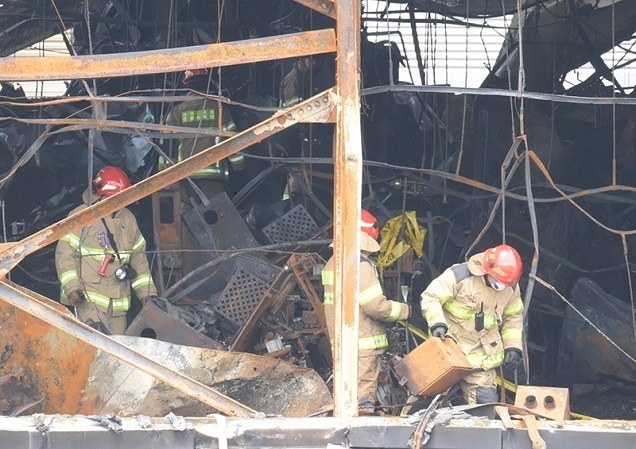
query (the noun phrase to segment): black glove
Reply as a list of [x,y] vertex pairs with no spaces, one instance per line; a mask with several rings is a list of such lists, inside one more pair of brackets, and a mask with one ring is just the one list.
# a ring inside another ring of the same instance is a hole
[[85,301],[85,297],[82,291],[80,290],[74,290],[68,294],[68,299],[72,306],[76,306],[81,303]]
[[436,337],[442,339],[440,340],[445,340],[447,332],[448,329],[446,325],[442,324],[436,324],[430,329],[432,337]]
[[520,365],[522,361],[522,353],[519,349],[513,348],[505,349],[505,353],[504,360],[503,364],[506,369],[516,370]]

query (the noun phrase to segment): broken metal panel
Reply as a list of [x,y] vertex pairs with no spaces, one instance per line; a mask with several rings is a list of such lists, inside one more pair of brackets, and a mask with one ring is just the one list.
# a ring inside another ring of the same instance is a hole
[[[206,348],[183,346],[153,339],[114,335],[113,339],[164,366],[208,386],[262,413],[287,417],[301,417],[310,415],[331,403],[331,396],[325,383],[315,371],[297,366],[285,361],[253,354],[222,351]],[[178,416],[200,417],[219,412],[214,407],[204,404],[181,391],[171,388],[147,373],[130,365],[121,363],[115,356],[99,352],[91,365],[89,375],[96,380],[88,383],[83,392],[78,411],[82,414],[116,414],[120,416],[164,416],[172,412]],[[108,382],[97,381],[108,377]]]
[[[42,395],[42,401],[34,407],[24,410],[28,413],[48,411],[58,413],[75,413],[82,389],[88,376],[88,367],[93,359],[95,351],[93,347],[69,334],[59,331],[46,322],[27,312],[12,306],[7,302],[0,300],[0,339],[2,343],[2,350],[0,354],[0,378],[13,377],[20,381],[24,387],[30,387]],[[31,295],[56,312],[73,320],[67,308],[57,303],[18,286],[12,286],[17,290]],[[10,392],[4,391],[3,400],[11,402],[4,407],[10,406],[14,411],[22,405],[27,405],[18,398],[12,401]],[[0,287],[8,284],[0,283]]]
[[318,230],[318,226],[311,215],[307,211],[303,205],[299,203],[283,215],[262,228],[262,232],[266,236],[270,243],[277,243],[301,241],[311,236]]
[[[181,217],[188,230],[190,238],[184,238],[182,249],[195,251],[183,257],[184,269],[189,272],[196,267],[200,267],[231,251],[248,248],[257,248],[259,244],[252,234],[226,193],[221,193],[208,200],[208,204],[192,204],[190,209],[183,213]],[[190,286],[197,287],[189,293],[192,298],[217,304],[219,300],[212,300],[213,296],[221,292],[233,275],[238,259],[233,259],[219,264],[206,271],[192,277],[184,283],[184,288]],[[261,252],[253,254],[252,259],[265,259]]]
[[21,59],[7,58],[0,60],[0,81],[14,82],[19,81],[38,81],[84,79],[155,74],[180,71],[196,68],[221,67],[332,52],[337,49],[334,29],[324,29],[241,41],[159,50],[88,56],[68,56]]
[[153,338],[162,341],[177,344],[189,346],[221,350],[226,349],[223,345],[216,341],[197,331],[190,326],[160,309],[155,303],[147,303],[130,324],[126,330],[125,335],[149,338]]
[[329,90],[300,103],[265,120],[243,132],[162,171],[115,195],[97,203],[28,237],[0,252],[0,277],[5,275],[9,271],[27,255],[56,241],[60,238],[108,214],[116,211],[156,191],[166,187],[205,167],[230,156],[240,150],[263,140],[299,122],[301,118],[314,117],[327,117],[337,102],[336,94]]
[[281,270],[276,278],[270,284],[268,289],[263,295],[251,312],[249,316],[237,334],[230,348],[231,351],[243,351],[248,349],[248,343],[254,343],[255,336],[253,332],[262,316],[267,312],[271,310],[275,310],[293,287],[295,285],[288,280],[294,275],[287,270]]
[[257,264],[256,261],[250,261],[246,259],[241,263],[237,263],[236,268],[230,280],[221,294],[217,304],[214,309],[229,321],[238,329],[242,327],[248,320],[259,302],[262,301],[271,288],[271,284],[280,272],[279,268],[266,264]]
[[183,220],[202,249],[211,250],[215,256],[217,251],[232,250],[242,248],[253,248],[259,245],[226,193],[222,192],[209,200],[209,204],[193,204],[191,209],[181,215]]
[[[253,416],[256,411],[180,373],[166,368],[162,365],[136,352],[80,322],[67,312],[62,312],[50,304],[51,300],[40,301],[31,297],[22,289],[16,288],[4,282],[0,282],[0,298],[5,302],[40,319],[44,322],[41,335],[48,334],[40,340],[40,354],[55,358],[59,350],[57,346],[59,337],[63,339],[74,337],[90,344],[94,349],[99,349],[121,360],[146,372],[179,390],[231,416]],[[32,363],[40,364],[48,370],[48,364],[42,363],[42,359],[37,359]],[[75,395],[79,390],[76,385],[70,387]],[[25,329],[22,335],[29,336],[30,329]],[[53,381],[50,388],[59,388]],[[60,366],[60,373],[64,372],[64,367]],[[8,332],[18,332],[15,328]],[[46,379],[46,375],[42,375],[42,379]],[[82,372],[82,378],[87,373]],[[62,337],[57,336],[61,331]]]

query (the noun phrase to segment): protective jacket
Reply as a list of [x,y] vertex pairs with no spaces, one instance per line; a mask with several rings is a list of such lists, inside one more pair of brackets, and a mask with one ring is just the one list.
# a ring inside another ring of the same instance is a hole
[[295,62],[292,68],[282,80],[280,88],[280,107],[290,107],[309,97],[311,93],[309,87],[310,75],[308,66],[301,60]]
[[[430,330],[437,324],[447,325],[449,334],[455,338],[473,367],[488,370],[499,366],[503,363],[505,348],[522,349],[522,324],[523,306],[518,285],[497,291],[487,285],[482,264],[483,252],[471,257],[468,262],[452,266],[446,270],[429,285],[421,295],[421,306]],[[476,330],[476,314],[483,309],[484,317],[482,330]]]
[[[176,105],[168,116],[166,123],[173,126],[180,126],[201,129],[228,131],[235,131],[236,127],[228,108],[220,109],[218,102],[212,99],[201,98],[196,100],[188,101]],[[231,156],[207,167],[191,175],[194,178],[203,178],[227,181],[229,177],[230,167],[235,171],[243,169],[245,165],[244,155],[236,153]],[[181,139],[178,149],[177,162],[180,162],[194,154],[196,154],[221,142],[224,138],[217,136],[210,136],[200,135],[198,136]]]
[[[368,257],[369,253],[363,251],[360,260],[360,274],[359,297],[360,308],[359,321],[359,352],[383,353],[388,346],[388,340],[386,335],[385,322],[393,322],[400,320],[407,319],[409,315],[409,308],[407,304],[386,299],[380,284],[374,263]],[[330,340],[333,348],[334,322],[334,300],[333,289],[334,285],[333,256],[327,262],[321,274],[324,291],[324,304],[327,326],[330,336]]]
[[[87,299],[95,304],[99,310],[106,313],[112,305],[112,316],[120,316],[126,314],[131,304],[131,286],[139,298],[158,295],[152,279],[145,251],[146,242],[138,227],[135,217],[128,209],[124,208],[104,218],[106,225],[111,233],[118,251],[116,253],[102,220],[98,220],[73,233],[67,234],[58,241],[55,257],[57,272],[62,287],[61,300],[63,304],[70,305],[67,294],[75,290],[80,290],[86,295]],[[116,269],[127,263],[135,270],[132,279],[120,280],[115,276]],[[88,207],[88,190],[82,195],[85,203],[71,211],[69,216]],[[99,272],[105,257],[111,258],[112,262],[105,266],[102,277]]]

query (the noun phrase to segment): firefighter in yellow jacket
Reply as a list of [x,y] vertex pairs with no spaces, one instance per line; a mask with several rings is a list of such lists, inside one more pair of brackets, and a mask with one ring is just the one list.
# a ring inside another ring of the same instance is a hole
[[[171,111],[166,120],[169,125],[200,129],[227,131],[236,131],[236,126],[228,108],[215,99],[202,96],[194,100],[185,101],[175,106]],[[208,198],[223,192],[223,186],[230,178],[230,170],[239,171],[245,168],[245,160],[243,154],[235,153],[227,158],[202,169],[190,175]],[[199,135],[181,139],[179,143],[175,162],[180,162],[191,156],[220,143],[224,137]],[[217,84],[212,80],[212,75],[208,69],[191,69],[184,72],[183,84],[194,90],[187,95],[198,95],[209,92],[209,87],[213,87]]]
[[429,285],[421,295],[421,306],[432,336],[445,339],[448,334],[455,339],[475,370],[459,382],[468,405],[498,402],[495,368],[502,365],[515,371],[522,361],[522,337],[523,305],[518,284],[522,271],[522,264],[518,251],[507,245],[500,245],[473,256],[465,263],[454,265],[446,270]]
[[[382,356],[388,346],[385,324],[409,318],[410,309],[407,304],[387,299],[383,292],[375,265],[368,257],[379,250],[380,246],[376,240],[380,234],[375,217],[366,210],[362,210],[361,218],[360,269],[359,302],[360,307],[359,322],[359,337],[358,348],[359,352],[358,369],[358,401],[361,409],[372,409],[377,401],[377,390]],[[327,262],[322,272],[322,283],[324,287],[324,304],[327,326],[331,339],[333,350],[334,320],[334,302],[333,289],[334,283],[333,256]]]
[[[145,251],[146,243],[133,214],[128,209],[124,208],[61,238],[57,245],[55,257],[56,267],[61,286],[61,303],[75,307],[78,319],[85,323],[104,324],[112,334],[123,334],[127,328],[126,314],[131,305],[131,286],[144,306],[150,298],[156,297],[157,292],[151,276]],[[93,197],[95,202],[119,192],[130,186],[130,181],[124,172],[117,167],[107,166],[100,171],[93,181]],[[83,195],[84,204],[71,211],[71,215],[88,207],[90,194],[88,188]]]

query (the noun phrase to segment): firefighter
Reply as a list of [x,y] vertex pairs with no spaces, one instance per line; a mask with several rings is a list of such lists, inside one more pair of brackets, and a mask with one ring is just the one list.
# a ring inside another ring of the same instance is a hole
[[[378,227],[376,218],[364,208],[361,212],[360,237],[360,272],[359,297],[360,312],[359,316],[358,365],[358,395],[359,409],[361,413],[372,412],[377,402],[377,392],[382,356],[388,347],[388,339],[386,334],[385,323],[395,322],[409,318],[410,308],[407,304],[387,299],[383,292],[375,264],[370,258],[370,255],[379,251],[380,246],[377,240],[380,231]],[[334,258],[332,256],[326,263],[321,275],[324,289],[324,305],[327,324],[333,350],[334,320],[334,300],[333,291],[335,275],[333,269]]]
[[[187,95],[196,95],[200,98],[178,104],[172,109],[166,120],[168,125],[210,130],[235,131],[236,127],[228,108],[224,108],[222,102],[199,95],[208,93],[210,87],[218,86],[213,80],[209,69],[191,69],[184,72],[183,84],[193,90]],[[189,175],[208,198],[216,195],[224,191],[224,185],[230,180],[230,169],[234,172],[239,171],[245,168],[245,159],[241,153],[235,153],[229,157]],[[218,136],[198,136],[180,139],[175,162],[180,162],[186,158],[218,144],[224,139]]]
[[305,56],[296,61],[290,70],[285,76],[281,82],[280,87],[280,106],[286,108],[294,105],[311,96],[310,86],[311,70],[317,66],[319,59],[311,56]]
[[470,257],[468,262],[453,265],[431,282],[421,295],[421,307],[432,336],[444,340],[448,335],[454,338],[475,370],[460,381],[465,401],[469,404],[498,402],[495,368],[503,365],[514,372],[522,362],[522,337],[523,305],[518,284],[522,271],[522,263],[518,252],[510,246],[502,244]]
[[[87,324],[94,324],[113,334],[123,334],[127,328],[126,314],[131,305],[131,286],[143,305],[158,294],[151,276],[145,251],[146,242],[138,227],[135,217],[126,207],[88,225],[80,230],[62,237],[57,244],[55,256],[56,267],[61,286],[61,303],[75,307],[77,318]],[[122,170],[113,166],[107,166],[100,171],[94,179],[91,193],[88,188],[83,194],[84,203],[70,212],[69,216],[86,208],[93,202],[98,202],[125,189],[130,186],[129,178]]]

